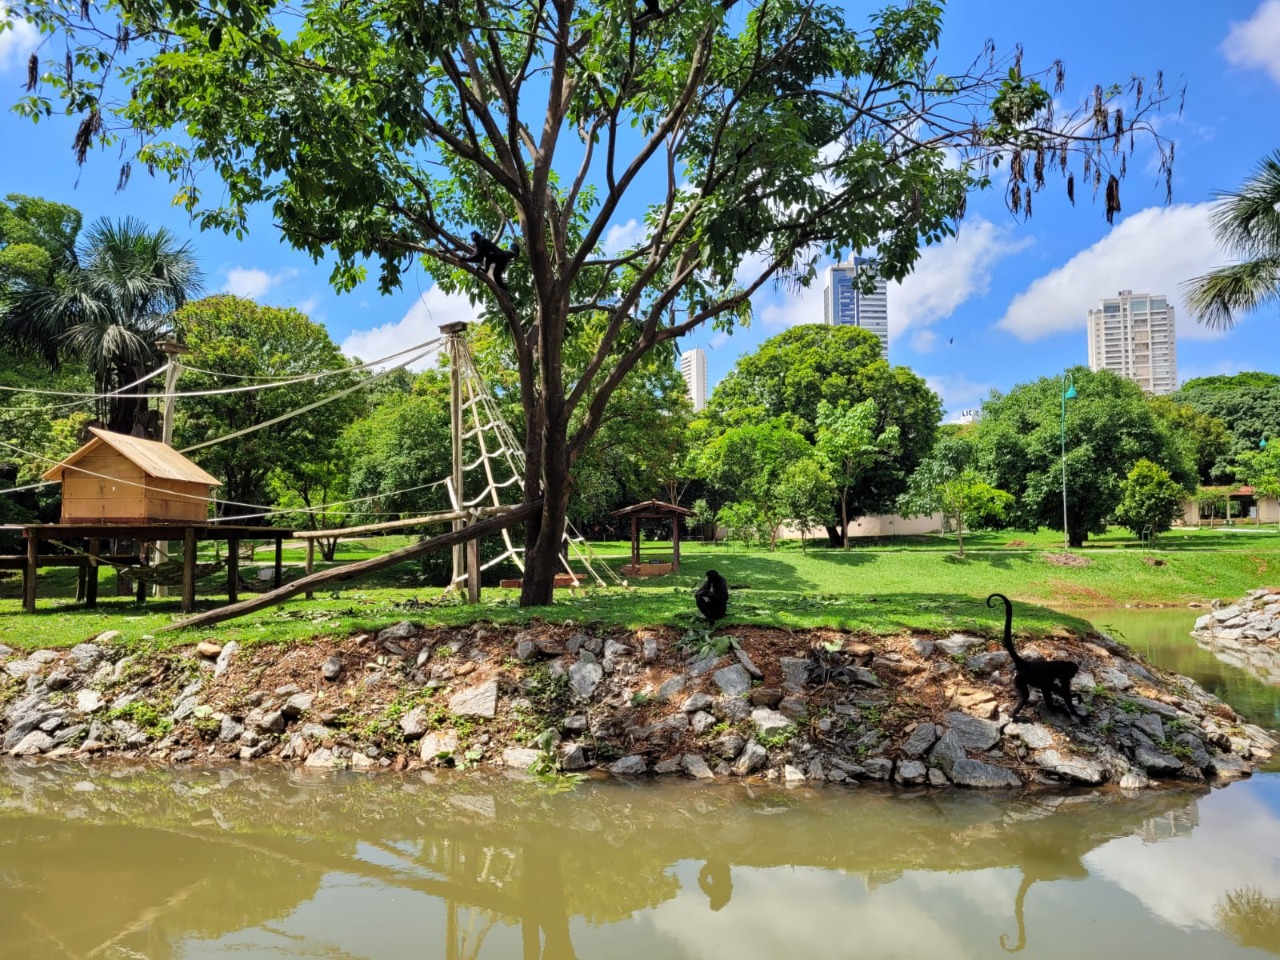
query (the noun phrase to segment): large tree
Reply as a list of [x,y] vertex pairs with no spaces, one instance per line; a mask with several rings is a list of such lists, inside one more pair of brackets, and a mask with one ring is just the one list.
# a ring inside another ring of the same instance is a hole
[[82,223],[82,215],[75,208],[41,198],[10,193],[0,205],[0,303],[7,294],[29,287],[52,285],[61,269],[74,263],[76,239]]
[[1211,327],[1232,328],[1238,314],[1280,301],[1280,149],[1263,159],[1257,168],[1238,190],[1219,193],[1211,216],[1215,237],[1227,253],[1237,258],[1235,262],[1186,283],[1188,305],[1198,321]]
[[1227,449],[1220,452],[1211,469],[1211,479],[1219,483],[1238,472],[1240,457],[1257,449],[1261,440],[1280,436],[1280,376],[1261,372],[1245,372],[1231,376],[1216,376],[1188,380],[1174,396],[1175,400],[1189,406],[1202,415],[1214,418],[1224,423],[1230,435]]
[[[233,0],[111,0],[98,16],[77,0],[27,0],[18,7],[33,23],[64,38],[71,52],[46,65],[20,109],[35,117],[52,111],[52,92],[81,117],[74,148],[82,161],[96,142],[136,135],[141,161],[182,181],[180,198],[204,225],[243,232],[249,206],[264,201],[289,243],[334,262],[333,282],[350,288],[375,260],[383,289],[398,287],[404,266],[419,257],[443,289],[467,289],[510,337],[519,372],[527,469],[524,496],[542,505],[528,528],[523,604],[549,603],[570,493],[570,471],[604,420],[614,392],[646,353],[707,323],[726,329],[749,315],[751,295],[772,280],[812,281],[822,258],[875,249],[881,276],[899,280],[916,261],[919,245],[952,234],[969,190],[999,183],[1014,213],[1026,212],[1046,176],[1061,170],[1069,196],[1079,187],[1103,196],[1109,219],[1120,206],[1120,179],[1137,136],[1156,145],[1167,172],[1170,152],[1149,119],[1166,94],[1160,79],[1096,87],[1079,108],[1061,111],[1062,64],[1037,72],[1024,69],[1020,50],[999,56],[994,47],[939,62],[943,4],[904,0],[856,22],[839,6],[815,0],[678,0],[641,14],[632,0],[541,0],[503,5],[477,0],[431,5],[415,0],[317,0],[309,5]],[[517,239],[523,251],[505,279],[475,258],[471,231]],[[590,360],[573,379],[566,376],[565,339],[588,318],[601,324]],[[631,221],[644,225],[636,239],[612,249]]]
[[[1152,411],[1138,385],[1109,372],[1077,367],[1070,369],[1077,395],[1066,402],[1065,443],[1067,533],[1070,546],[1081,546],[1088,535],[1104,532],[1109,518],[1121,500],[1123,482],[1138,459],[1145,458],[1167,470],[1178,485],[1194,489],[1195,471],[1176,439]],[[1063,381],[1053,376],[1017,386],[1006,395],[995,393],[984,405],[972,436],[977,452],[976,466],[996,487],[1013,495],[1017,500],[1007,517],[1018,528],[1063,528]]]
[[942,512],[956,531],[959,557],[964,557],[963,534],[965,527],[988,521],[1002,521],[1014,501],[1011,495],[994,487],[974,468],[975,454],[974,445],[966,439],[954,435],[941,437],[930,456],[911,475],[907,492],[900,497],[898,507],[901,514],[908,517]]
[[[134,217],[115,221],[103,217],[91,225],[77,248],[63,252],[64,259],[45,280],[21,283],[0,303],[0,335],[13,345],[40,353],[52,367],[69,356],[85,364],[92,372],[99,394],[116,390],[138,380],[159,362],[156,341],[172,332],[173,314],[200,288],[202,276],[192,248],[165,228],[151,229]],[[129,434],[146,407],[144,391],[101,401],[99,413],[109,429]],[[57,229],[69,230],[76,218],[64,213],[62,227],[57,227],[58,211],[49,215],[56,223],[48,232],[56,249]]]

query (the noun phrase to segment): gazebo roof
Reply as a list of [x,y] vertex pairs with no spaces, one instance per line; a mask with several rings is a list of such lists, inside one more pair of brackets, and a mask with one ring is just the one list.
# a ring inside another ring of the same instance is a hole
[[690,516],[694,511],[678,505],[656,500],[649,500],[614,511],[611,515],[620,517],[638,514],[642,517],[658,517],[680,515]]

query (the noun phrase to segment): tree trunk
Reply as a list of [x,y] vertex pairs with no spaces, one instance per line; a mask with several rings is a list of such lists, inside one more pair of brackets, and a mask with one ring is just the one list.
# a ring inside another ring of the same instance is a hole
[[[520,601],[521,607],[550,605],[553,601],[555,575],[558,571],[564,534],[566,526],[569,491],[568,451],[564,429],[554,430],[548,416],[548,426],[544,434],[541,480],[543,503],[541,511],[530,521],[529,532],[533,534],[526,542],[525,566]],[[535,485],[535,477],[526,476],[526,491]]]
[[841,518],[842,522],[841,533],[843,549],[848,550],[849,546],[848,520],[847,513],[847,490],[841,494]]
[[958,511],[955,518],[959,555],[962,559],[964,557],[963,534],[962,514]]

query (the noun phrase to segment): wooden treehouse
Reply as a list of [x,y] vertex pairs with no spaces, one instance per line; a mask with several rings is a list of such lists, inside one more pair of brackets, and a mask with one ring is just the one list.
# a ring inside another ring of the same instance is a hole
[[207,520],[209,499],[220,482],[180,453],[162,443],[90,427],[94,438],[45,474],[44,479],[62,482],[61,524],[121,523],[126,524],[172,523],[198,523]]
[[[183,612],[194,610],[196,580],[226,568],[228,598],[234,603],[238,597],[238,544],[241,539],[275,540],[274,586],[281,586],[283,529],[217,523],[209,518],[209,504],[220,481],[166,444],[91,427],[93,438],[43,476],[62,485],[61,518],[59,524],[24,524],[2,528],[19,532],[27,539],[25,555],[0,557],[0,568],[23,570],[23,605],[26,612],[35,612],[39,568],[72,566],[80,569],[77,597],[91,607],[97,604],[98,568],[102,563],[127,572],[137,586],[137,601],[144,601],[147,585],[181,587]],[[227,559],[204,564],[197,563],[198,541],[227,541]],[[181,560],[166,560],[168,541],[182,541]],[[56,545],[62,552],[42,553],[41,542]],[[153,544],[160,563],[151,566]]]

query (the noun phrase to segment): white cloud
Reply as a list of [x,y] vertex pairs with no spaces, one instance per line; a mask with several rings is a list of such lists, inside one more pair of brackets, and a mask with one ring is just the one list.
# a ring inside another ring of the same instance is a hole
[[1264,0],[1249,20],[1241,22],[1233,22],[1227,36],[1221,45],[1221,50],[1229,62],[1235,66],[1264,70],[1275,82],[1280,83],[1280,0]]
[[761,306],[756,311],[764,327],[768,329],[783,329],[802,324],[823,324],[823,279],[819,276],[807,287],[796,291],[784,286],[778,289],[784,298]]
[[937,336],[932,330],[924,329],[916,332],[912,335],[910,343],[912,350],[917,353],[926,353],[931,352],[936,345]]
[[951,413],[948,422],[955,422],[964,409],[978,409],[993,389],[993,384],[976,382],[961,374],[926,375],[926,384],[943,399],[944,408]]
[[280,283],[297,275],[297,269],[288,268],[272,273],[256,268],[233,267],[229,269],[223,291],[233,295],[255,300]]
[[1147,208],[1124,219],[1097,243],[1075,255],[1065,264],[1037,280],[1013,300],[997,326],[1028,343],[1057,333],[1085,331],[1088,309],[1097,307],[1099,301],[1124,289],[1168,296],[1177,310],[1177,335],[1179,339],[1216,339],[1224,334],[1196,323],[1184,303],[1181,284],[1220,265],[1225,260],[1215,244],[1209,218],[1212,203]]
[[903,282],[891,284],[888,292],[891,342],[910,328],[930,325],[949,316],[971,297],[984,295],[989,291],[993,269],[999,261],[1026,248],[1033,242],[1029,237],[1013,237],[1013,227],[998,227],[980,216],[962,223],[957,236],[943,243],[925,247],[911,274]]
[[[354,330],[340,346],[344,354],[367,361],[389,356],[417,344],[436,339],[439,335],[439,325],[455,322],[476,322],[479,312],[463,294],[444,294],[438,287],[432,285],[398,322],[385,324],[369,330]],[[409,369],[422,370],[434,365],[435,353],[414,362]]]
[[644,223],[632,218],[622,224],[611,225],[606,232],[602,241],[602,246],[606,256],[613,256],[623,251],[631,249],[644,238],[646,232]]
[[24,64],[39,41],[38,31],[31,24],[11,10],[6,4],[0,4],[0,20],[7,20],[10,24],[10,28],[0,32],[0,72]]

